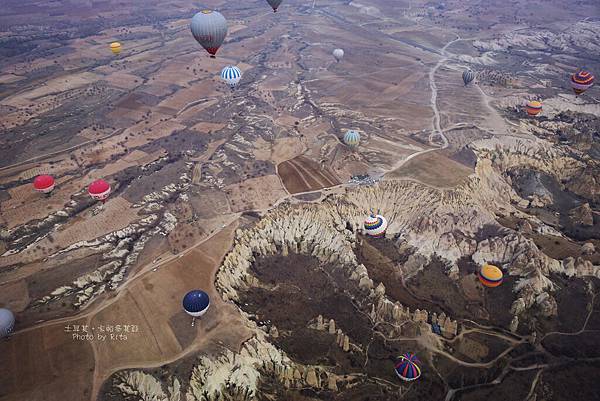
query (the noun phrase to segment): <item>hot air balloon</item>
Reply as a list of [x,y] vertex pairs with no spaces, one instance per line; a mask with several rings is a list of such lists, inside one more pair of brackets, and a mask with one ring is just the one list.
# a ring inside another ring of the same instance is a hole
[[337,48],[333,50],[333,56],[336,60],[338,62],[342,61],[341,60],[344,56],[344,50],[339,48]]
[[191,21],[190,28],[193,35],[197,42],[214,58],[216,53],[222,44],[227,34],[228,29],[226,19],[219,12],[211,10],[203,10],[195,14]]
[[267,0],[268,4],[272,7],[274,12],[277,12],[278,7],[279,7],[282,2],[282,0]]
[[104,203],[110,194],[111,190],[111,187],[109,183],[102,179],[98,179],[90,184],[88,188],[88,192],[91,197]]
[[33,185],[35,190],[41,193],[48,194],[53,190],[55,185],[55,181],[53,177],[49,175],[40,175],[34,178]]
[[468,69],[470,70],[465,70],[462,75],[465,87],[467,85],[474,80],[475,76],[475,74],[472,70]]
[[372,214],[368,217],[367,217],[364,223],[364,228],[367,235],[374,237],[381,237],[385,236],[385,234],[388,224],[386,219],[382,216],[378,214]]
[[114,42],[110,44],[110,50],[111,50],[113,54],[117,55],[121,52],[122,48],[121,44],[118,42]]
[[525,108],[526,111],[529,116],[535,116],[539,114],[542,110],[542,103],[538,101],[534,100],[532,101],[528,101]]
[[201,290],[191,290],[184,296],[182,304],[184,309],[186,313],[195,318],[199,318],[205,314],[209,308],[210,304],[210,299],[207,293]]
[[360,141],[360,134],[358,131],[354,130],[348,130],[344,136],[343,140],[348,146],[352,147],[356,147],[359,145]]
[[241,79],[242,74],[241,70],[237,67],[228,65],[222,69],[221,74],[221,79],[230,86],[231,89],[233,89],[237,86]]
[[0,308],[0,339],[7,337],[11,334],[14,328],[15,318],[13,313],[9,310],[4,308]]
[[589,72],[584,70],[581,70],[571,76],[571,84],[572,88],[576,95],[580,95],[588,89],[593,85],[595,79],[593,75]]
[[503,278],[503,273],[501,269],[495,266],[485,263],[481,268],[479,274],[479,279],[482,284],[487,287],[491,287],[491,288],[499,286],[502,282]]
[[405,353],[396,360],[395,367],[395,372],[399,378],[405,381],[411,381],[415,380],[419,378],[421,374],[420,362],[418,358],[412,353]]

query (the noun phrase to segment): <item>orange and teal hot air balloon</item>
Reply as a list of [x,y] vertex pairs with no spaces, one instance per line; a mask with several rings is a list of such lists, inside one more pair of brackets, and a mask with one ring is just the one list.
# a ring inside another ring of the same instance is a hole
[[481,268],[479,274],[479,279],[482,284],[487,287],[493,288],[498,286],[502,283],[503,279],[503,273],[501,269],[495,266],[485,263]]
[[539,114],[542,110],[542,103],[536,100],[531,100],[533,101],[528,101],[525,108],[526,111],[529,116],[535,116]]
[[593,75],[588,71],[584,70],[580,70],[571,76],[571,84],[572,88],[576,95],[580,95],[587,90],[593,85],[595,79]]

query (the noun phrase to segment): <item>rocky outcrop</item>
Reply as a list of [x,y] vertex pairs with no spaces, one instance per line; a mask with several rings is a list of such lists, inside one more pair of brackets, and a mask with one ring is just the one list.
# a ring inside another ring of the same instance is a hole
[[585,226],[589,227],[594,225],[593,217],[593,213],[589,203],[585,203],[580,206],[574,208],[569,211],[569,219],[572,225],[577,226]]

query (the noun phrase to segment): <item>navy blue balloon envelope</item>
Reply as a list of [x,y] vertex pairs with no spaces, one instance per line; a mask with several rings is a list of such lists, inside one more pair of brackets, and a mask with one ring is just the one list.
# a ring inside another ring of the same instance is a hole
[[200,317],[205,314],[208,309],[210,305],[210,299],[207,293],[201,290],[192,290],[187,293],[184,297],[182,302],[184,310],[190,315],[194,317]]

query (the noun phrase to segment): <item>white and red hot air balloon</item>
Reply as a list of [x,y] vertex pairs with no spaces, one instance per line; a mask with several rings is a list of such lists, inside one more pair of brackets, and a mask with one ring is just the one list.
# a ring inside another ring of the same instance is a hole
[[48,194],[54,189],[55,185],[55,181],[53,177],[49,175],[40,175],[34,178],[33,185],[35,190],[41,193]]
[[90,184],[88,188],[88,192],[91,197],[104,203],[109,196],[111,191],[111,187],[109,183],[102,179],[98,179]]

